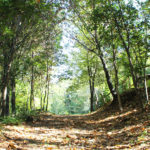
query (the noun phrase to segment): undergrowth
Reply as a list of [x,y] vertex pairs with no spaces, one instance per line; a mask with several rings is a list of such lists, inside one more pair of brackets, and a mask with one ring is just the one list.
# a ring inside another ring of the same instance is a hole
[[8,116],[3,118],[1,116],[0,120],[1,124],[13,125],[17,125],[20,124],[22,124],[20,123],[24,121],[16,116]]
[[33,111],[27,111],[29,112],[23,111],[21,111],[15,115],[3,117],[0,117],[0,124],[11,125],[18,125],[24,122],[26,122],[26,121],[28,117],[37,118],[40,112],[36,110],[31,110]]

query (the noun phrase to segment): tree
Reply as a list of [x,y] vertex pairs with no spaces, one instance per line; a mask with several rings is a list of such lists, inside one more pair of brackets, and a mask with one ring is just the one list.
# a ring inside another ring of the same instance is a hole
[[2,2],[1,0],[1,14],[2,14],[0,18],[1,24],[1,28],[3,29],[0,34],[2,38],[0,39],[2,40],[1,45],[2,53],[3,65],[3,73],[1,79],[1,108],[1,113],[3,117],[5,115],[6,107],[6,101],[7,89],[9,81],[10,75],[11,66],[14,59],[21,48],[32,33],[31,29],[37,22],[38,21],[36,17],[38,13],[37,14],[38,9],[33,1],[28,2],[24,1],[6,1]]
[[[95,1],[89,2],[91,1],[81,1],[80,4],[77,0],[76,2],[71,1],[71,5],[74,11],[75,15],[73,19],[71,19],[71,20],[79,30],[82,36],[82,39],[80,38],[73,37],[76,41],[78,43],[88,51],[93,53],[98,56],[101,61],[105,75],[108,87],[113,97],[113,99],[116,99],[117,97],[115,89],[111,80],[111,77],[105,61],[104,52],[105,52],[104,49],[103,41],[102,41],[104,34],[105,24],[98,24],[95,20],[92,22],[90,22],[92,14],[91,12],[95,9]],[[78,24],[76,21],[73,20],[78,20]],[[85,7],[88,9],[83,9]],[[91,45],[87,44],[87,40],[89,44]]]
[[[38,3],[37,4],[35,0],[29,1],[23,1],[17,0],[19,1],[8,1],[0,2],[1,11],[2,15],[0,19],[1,24],[0,25],[2,29],[0,33],[1,37],[1,41],[0,43],[2,51],[1,56],[2,63],[1,90],[1,95],[0,99],[1,105],[0,107],[1,111],[1,115],[4,116],[6,112],[6,98],[8,85],[11,78],[10,74],[14,74],[12,81],[16,78],[16,73],[11,73],[12,68],[14,68],[18,69],[20,67],[15,67],[16,63],[13,63],[17,60],[20,61],[20,58],[26,54],[27,55],[30,50],[36,47],[42,43],[41,38],[40,36],[42,32],[42,27],[43,29],[47,23],[48,25],[47,30],[52,29],[53,28],[64,19],[64,15],[62,14],[60,15],[62,8],[59,4],[59,2],[55,2],[51,1],[52,5],[43,1],[42,3]],[[16,93],[12,93],[12,102],[13,112],[15,111],[15,96],[13,96]],[[31,96],[31,102],[33,99],[34,91],[32,85]],[[34,72],[34,65],[32,69],[32,75]],[[18,73],[18,70],[13,71]],[[12,87],[15,87],[14,83]]]

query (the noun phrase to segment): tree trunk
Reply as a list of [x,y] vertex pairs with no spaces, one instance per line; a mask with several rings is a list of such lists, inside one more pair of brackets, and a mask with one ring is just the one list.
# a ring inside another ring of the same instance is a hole
[[119,87],[119,83],[118,74],[118,70],[116,64],[116,53],[114,47],[113,49],[113,62],[115,74],[115,84],[117,95],[118,102],[120,111],[123,111],[122,103],[121,100],[118,87]]
[[[46,108],[46,112],[48,110],[49,98],[49,68],[48,57],[47,59],[47,74],[46,81],[47,95],[47,99]],[[48,56],[48,54],[46,55]]]
[[[30,109],[32,110],[34,107],[34,64],[32,64],[31,73],[31,87],[30,100]],[[34,57],[33,51],[32,54],[32,61]]]
[[46,111],[48,111],[49,98],[49,80],[48,82],[47,85],[48,83],[47,92],[47,102],[46,107]]
[[7,57],[4,53],[4,61],[3,72],[1,82],[2,80],[1,85],[1,89],[0,104],[0,112],[1,116],[5,116],[6,114],[6,103],[7,93],[7,89],[9,82],[9,77],[11,65],[11,63],[9,63],[8,56]]
[[94,110],[94,86],[91,79],[89,79],[90,91],[90,111],[93,112]]
[[97,29],[95,29],[95,37],[96,47],[99,52],[99,57],[101,61],[105,75],[107,83],[108,86],[111,94],[112,94],[113,98],[113,100],[116,100],[117,98],[117,94],[114,87],[113,86],[110,75],[108,70],[104,59],[102,49],[101,51],[101,46],[99,42],[97,33]]
[[149,102],[149,97],[147,85],[146,72],[145,67],[144,70],[144,86],[146,99],[147,103]]
[[118,3],[120,7],[120,15],[122,19],[123,23],[122,23],[124,26],[124,28],[126,32],[127,43],[126,43],[124,38],[122,34],[123,33],[121,29],[120,28],[120,24],[118,23],[116,14],[114,14],[114,18],[115,24],[117,28],[118,33],[121,40],[123,46],[126,52],[128,61],[129,63],[130,71],[132,78],[135,89],[137,92],[137,80],[133,65],[130,52],[130,41],[129,36],[130,38],[130,34],[129,30],[128,30],[126,25],[124,25],[124,18],[121,8],[119,0]]
[[43,100],[43,106],[42,110],[46,111],[45,110],[46,102],[47,93],[45,88],[45,92]]
[[11,105],[12,113],[15,114],[16,112],[16,85],[15,78],[16,77],[12,76],[11,81],[11,88],[12,92],[11,101]]
[[10,92],[10,91],[9,87],[7,87],[7,91],[6,102],[6,116],[9,116],[9,98],[10,94],[9,96]]
[[108,86],[111,93],[113,97],[113,100],[117,100],[117,94],[115,90],[111,81],[111,77],[110,76],[107,68],[103,57],[100,55],[99,57],[102,63],[105,75],[107,83]]
[[43,92],[42,87],[43,89],[42,85],[43,83],[42,78],[42,74],[40,77],[40,109],[43,110]]
[[113,56],[113,63],[115,74],[115,84],[117,95],[118,102],[120,111],[123,111],[122,103],[121,100],[118,87],[119,87],[118,71],[116,61],[116,51],[114,43],[114,38],[112,28],[111,30],[112,42]]
[[[95,65],[94,63],[94,66],[91,66],[89,60],[89,53],[87,53],[87,68],[89,79],[90,94],[90,110],[91,112],[94,111],[94,100],[95,86],[95,77],[97,70],[97,64]],[[92,69],[93,68],[95,69]]]
[[2,87],[1,96],[1,103],[2,101],[1,108],[1,115],[3,118],[6,114],[6,105],[7,91],[7,86],[3,86],[5,87]]
[[42,96],[43,92],[41,92],[40,105],[40,109],[43,110],[43,96],[42,98],[43,94]]
[[98,103],[99,105],[99,97],[96,91],[97,90],[94,91],[96,99],[95,100],[95,104],[96,108],[95,106],[96,110],[100,107],[99,106]]

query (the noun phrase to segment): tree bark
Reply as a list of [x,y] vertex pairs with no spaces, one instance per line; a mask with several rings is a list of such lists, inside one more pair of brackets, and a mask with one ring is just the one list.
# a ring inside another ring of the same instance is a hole
[[6,104],[7,92],[7,88],[9,83],[9,79],[11,64],[11,60],[10,62],[11,55],[10,57],[6,55],[8,54],[4,52],[3,51],[4,56],[4,60],[3,71],[1,82],[2,80],[1,85],[1,89],[0,104],[0,112],[1,116],[5,116],[6,114]]
[[1,108],[1,115],[3,118],[6,114],[6,104],[7,90],[7,86],[3,86],[5,87],[2,87],[1,96],[1,103],[2,101]]
[[97,63],[96,65],[94,61],[93,63],[95,64],[92,66],[90,65],[89,58],[89,53],[87,53],[87,68],[89,79],[90,94],[90,110],[91,112],[94,111],[94,101],[95,87],[95,78],[97,70]]
[[11,92],[12,92],[11,96],[12,94],[11,99],[11,106],[12,114],[15,114],[16,112],[16,85],[15,78],[12,74],[11,83]]
[[99,57],[102,63],[105,75],[107,83],[108,86],[111,93],[113,97],[113,100],[117,100],[117,94],[115,90],[111,81],[111,78],[109,74],[108,70],[106,66],[106,64],[103,57],[100,55]]
[[[34,64],[32,64],[31,73],[31,87],[30,100],[30,109],[32,110],[34,107]],[[32,52],[32,59],[33,61],[34,55],[33,50]],[[34,62],[32,62],[32,63],[33,63]]]
[[47,93],[45,88],[45,92],[43,100],[43,106],[42,110],[44,110],[45,112],[46,102]]
[[118,87],[119,89],[119,81],[118,74],[118,70],[116,62],[116,51],[114,43],[114,37],[112,29],[111,29],[112,43],[113,57],[113,63],[115,74],[115,87],[116,89],[118,102],[120,111],[123,111],[122,102],[120,96],[119,91]]
[[99,57],[101,61],[105,75],[107,83],[108,86],[111,94],[112,94],[113,100],[117,100],[117,94],[114,87],[113,86],[110,75],[108,70],[103,56],[103,52],[102,52],[100,43],[98,39],[97,30],[96,28],[95,31],[95,37],[96,47],[99,52]]
[[10,92],[10,91],[9,87],[7,87],[7,91],[6,102],[6,116],[9,116],[9,100],[10,96],[9,98],[10,94],[9,96]]
[[120,111],[123,111],[122,103],[121,100],[118,87],[119,87],[119,83],[118,74],[118,70],[116,64],[116,53],[114,47],[113,48],[113,63],[115,74],[115,84],[117,95],[118,102]]
[[93,112],[94,110],[94,85],[92,81],[90,80],[92,79],[89,79],[90,91],[90,111]]
[[46,108],[46,112],[48,110],[49,98],[49,68],[48,57],[47,60],[47,75],[46,80],[47,88],[46,86],[47,90],[47,99]]

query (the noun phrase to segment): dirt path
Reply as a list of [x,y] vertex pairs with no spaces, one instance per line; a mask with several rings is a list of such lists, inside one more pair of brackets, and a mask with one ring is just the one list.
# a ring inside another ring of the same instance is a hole
[[112,150],[119,149],[131,149],[135,150],[137,149],[142,150],[146,150],[150,149],[150,113],[141,113],[135,109],[126,109],[123,113],[115,112],[99,112],[92,114],[81,116],[59,116],[47,114],[42,114],[38,120],[33,123],[16,126],[11,126],[9,125],[5,126],[1,136],[0,143],[0,150],[7,149],[12,150],[10,149],[31,150],[58,150],[56,149],[63,150],[103,150],[108,149]]

